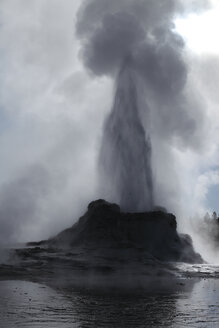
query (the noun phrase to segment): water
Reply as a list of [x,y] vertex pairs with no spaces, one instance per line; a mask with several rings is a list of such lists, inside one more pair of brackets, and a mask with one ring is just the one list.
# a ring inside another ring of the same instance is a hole
[[111,328],[166,327],[218,327],[219,321],[219,279],[203,279],[196,281],[192,279],[185,279],[177,283],[181,289],[150,291],[137,290],[133,291],[122,290],[116,289],[117,290],[77,289],[68,287],[58,288],[51,288],[42,284],[23,281],[0,281],[0,327],[4,328],[13,327],[20,327],[24,328],[35,327],[69,328],[76,327],[104,327]]
[[[126,211],[136,212],[147,211],[153,209],[153,191],[151,161],[151,146],[150,139],[143,126],[140,116],[140,106],[138,96],[137,78],[132,68],[130,68],[130,63],[126,62],[118,77],[117,86],[113,108],[106,122],[104,127],[102,145],[100,153],[100,164],[101,185],[104,189],[102,192],[105,198],[112,202],[118,202],[122,209]],[[148,108],[143,109],[148,110]]]

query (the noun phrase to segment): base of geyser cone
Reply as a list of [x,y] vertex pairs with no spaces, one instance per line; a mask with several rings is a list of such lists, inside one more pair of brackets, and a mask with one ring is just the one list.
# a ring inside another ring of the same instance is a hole
[[120,254],[124,253],[127,258],[127,252],[130,259],[141,254],[149,258],[153,258],[163,261],[178,261],[190,263],[203,263],[201,256],[194,251],[191,238],[187,235],[179,235],[176,229],[177,225],[175,215],[160,211],[156,211],[143,213],[122,213],[118,205],[109,203],[104,200],[98,200],[90,203],[87,211],[79,220],[76,224],[60,233],[55,237],[48,240],[37,243],[29,243],[29,246],[39,246],[46,245],[50,247],[61,248],[74,248],[83,247],[84,251],[89,253],[89,250],[96,249],[100,252],[104,253]]

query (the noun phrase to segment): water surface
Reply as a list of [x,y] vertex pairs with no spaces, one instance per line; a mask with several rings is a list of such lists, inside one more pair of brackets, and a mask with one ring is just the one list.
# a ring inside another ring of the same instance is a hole
[[106,290],[98,289],[76,289],[72,287],[53,288],[37,283],[22,281],[0,281],[0,327],[8,328],[9,327],[40,327],[62,328],[83,327],[108,327],[106,328],[150,327],[218,327],[219,319],[219,279],[202,279],[198,281],[194,281],[191,279],[179,282],[181,289],[172,290],[165,289],[145,291],[147,290],[129,290],[110,289]]

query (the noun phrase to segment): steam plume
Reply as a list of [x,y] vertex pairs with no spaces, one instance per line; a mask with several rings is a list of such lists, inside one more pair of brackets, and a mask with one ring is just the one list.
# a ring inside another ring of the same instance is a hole
[[145,130],[141,122],[138,104],[138,96],[136,78],[131,66],[130,60],[126,60],[119,74],[117,81],[115,100],[112,111],[105,124],[102,146],[100,154],[100,160],[102,175],[101,180],[110,192],[108,196],[112,200],[119,202],[121,207],[126,210],[133,211],[142,211],[151,209],[153,204],[153,191],[151,165],[151,146],[149,137],[146,138]]
[[[156,166],[160,152],[159,148],[163,141],[170,144],[177,141],[182,147],[200,147],[199,130],[202,130],[202,108],[195,99],[189,97],[185,92],[187,79],[187,68],[182,55],[184,43],[181,37],[174,32],[173,22],[175,15],[190,7],[185,8],[180,1],[164,0],[153,1],[131,0],[110,1],[104,0],[84,1],[78,15],[77,34],[82,40],[81,56],[87,68],[95,75],[109,75],[116,79],[116,87],[114,104],[111,112],[105,124],[100,157],[101,170],[103,178],[102,182],[108,190],[105,194],[112,200],[117,200],[124,209],[131,210],[143,210],[153,208],[153,183],[151,165],[151,145],[155,144],[154,140],[160,140],[152,151],[153,161],[153,167]],[[159,200],[159,189],[155,186],[154,196],[157,203]],[[206,4],[208,2],[204,2],[198,6]],[[195,106],[196,112],[192,111]],[[199,127],[197,122],[199,117]]]

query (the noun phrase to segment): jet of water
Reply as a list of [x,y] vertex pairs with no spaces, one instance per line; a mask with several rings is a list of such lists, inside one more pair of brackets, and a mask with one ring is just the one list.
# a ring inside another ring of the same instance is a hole
[[100,159],[101,183],[104,184],[104,194],[111,200],[118,202],[123,210],[128,211],[144,211],[152,209],[153,205],[153,189],[151,163],[151,147],[150,138],[145,131],[140,118],[136,73],[130,64],[130,60],[126,60],[118,75],[117,84],[115,95],[114,104],[105,124],[101,150],[100,155]]

